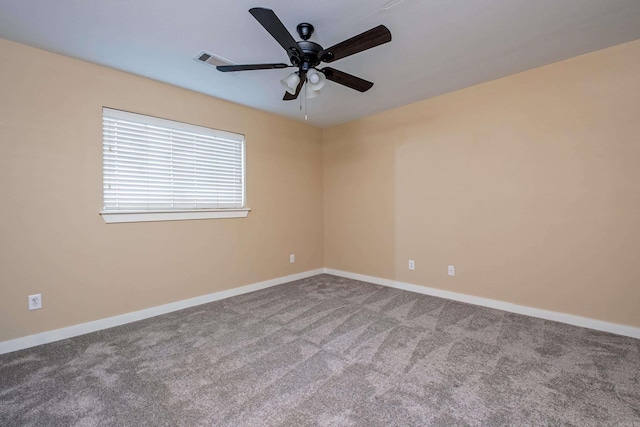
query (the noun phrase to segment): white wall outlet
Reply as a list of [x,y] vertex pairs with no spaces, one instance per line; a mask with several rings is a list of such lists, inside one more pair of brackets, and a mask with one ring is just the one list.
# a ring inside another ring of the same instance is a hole
[[448,268],[448,275],[451,276],[455,276],[455,267],[453,265],[449,265]]
[[295,261],[295,254],[290,254],[290,263],[294,263]]
[[414,260],[409,260],[408,263],[408,269],[411,270],[415,270],[415,265]]
[[33,295],[29,295],[28,298],[28,308],[29,310],[33,310],[42,308],[42,298],[41,294],[35,294]]

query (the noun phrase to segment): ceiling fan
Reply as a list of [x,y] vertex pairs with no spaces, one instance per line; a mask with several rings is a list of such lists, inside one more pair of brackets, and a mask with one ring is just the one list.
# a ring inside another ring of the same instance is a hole
[[316,96],[327,79],[331,81],[364,93],[372,87],[374,83],[330,67],[316,68],[321,62],[329,63],[380,45],[391,41],[391,33],[384,25],[380,25],[326,49],[316,43],[309,40],[314,31],[314,27],[308,23],[300,23],[297,27],[297,32],[302,40],[297,43],[273,11],[266,8],[253,8],[249,11],[255,18],[287,52],[291,65],[283,63],[236,65],[224,65],[215,67],[220,71],[228,72],[296,67],[298,71],[293,73],[281,81],[287,90],[282,100],[293,100],[297,99],[304,84],[307,83],[306,94],[308,98]]

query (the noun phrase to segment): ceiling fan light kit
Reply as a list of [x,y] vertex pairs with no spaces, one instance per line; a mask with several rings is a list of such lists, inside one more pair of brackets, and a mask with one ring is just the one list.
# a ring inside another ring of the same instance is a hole
[[320,69],[316,68],[323,62],[329,63],[380,45],[391,41],[391,33],[384,25],[380,25],[326,49],[316,43],[309,40],[314,31],[313,25],[306,23],[300,23],[296,28],[298,34],[302,40],[296,41],[271,9],[263,8],[253,8],[249,11],[254,17],[286,51],[291,65],[281,63],[237,65],[223,65],[215,67],[222,72],[230,72],[295,67],[299,70],[291,74],[281,81],[286,90],[283,101],[296,100],[305,85],[305,98],[312,98],[317,96],[327,80],[331,81],[364,93],[372,87],[373,83],[347,73],[328,67]]

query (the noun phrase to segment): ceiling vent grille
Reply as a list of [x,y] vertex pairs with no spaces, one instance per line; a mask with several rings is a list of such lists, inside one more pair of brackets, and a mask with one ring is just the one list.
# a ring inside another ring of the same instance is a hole
[[194,60],[213,66],[213,67],[221,65],[235,65],[234,63],[223,58],[206,51],[202,51],[194,57]]

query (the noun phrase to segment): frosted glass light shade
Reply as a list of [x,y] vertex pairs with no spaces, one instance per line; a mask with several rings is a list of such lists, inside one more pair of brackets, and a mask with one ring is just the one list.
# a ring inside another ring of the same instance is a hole
[[318,71],[312,68],[308,71],[307,76],[307,89],[313,91],[318,91],[325,85],[326,79],[324,73]]
[[320,91],[318,90],[314,90],[311,88],[309,83],[308,83],[304,86],[306,86],[305,90],[306,92],[306,98],[314,98],[320,94]]
[[281,84],[285,87],[286,91],[293,95],[295,95],[296,90],[298,85],[300,81],[300,78],[297,73],[294,72],[289,75],[285,79],[281,80]]

